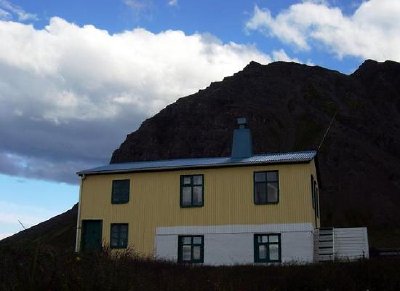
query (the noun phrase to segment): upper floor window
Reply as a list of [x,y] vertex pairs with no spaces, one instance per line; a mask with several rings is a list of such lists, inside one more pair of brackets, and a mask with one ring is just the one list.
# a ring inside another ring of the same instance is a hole
[[204,177],[203,175],[183,175],[179,178],[181,179],[180,196],[180,203],[181,207],[200,207],[204,205]]
[[197,263],[204,263],[204,236],[178,236],[178,262]]
[[260,204],[279,203],[279,176],[278,171],[265,171],[261,172],[254,172],[254,204]]
[[126,248],[128,243],[128,224],[126,223],[113,223],[112,225],[111,223],[110,240],[110,247],[113,248]]
[[113,180],[112,183],[112,203],[115,204],[121,204],[128,203],[129,199],[130,187],[130,182],[129,178],[124,180]]
[[319,217],[319,191],[318,187],[317,182],[314,178],[315,177],[311,176],[311,180],[312,198],[312,205],[315,212],[316,217]]
[[254,234],[254,262],[281,262],[281,238],[280,234]]

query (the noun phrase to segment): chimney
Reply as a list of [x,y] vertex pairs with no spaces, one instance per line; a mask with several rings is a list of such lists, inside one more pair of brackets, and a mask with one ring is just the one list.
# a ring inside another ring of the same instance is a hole
[[234,130],[233,136],[232,147],[231,158],[234,159],[239,159],[251,157],[253,155],[252,144],[252,139],[251,132],[249,128],[247,128],[247,122],[246,118],[237,118],[237,122],[239,126],[239,128]]

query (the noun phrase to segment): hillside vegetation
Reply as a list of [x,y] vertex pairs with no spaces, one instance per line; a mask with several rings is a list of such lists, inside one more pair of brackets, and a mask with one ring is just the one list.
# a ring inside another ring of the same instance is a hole
[[8,247],[0,247],[0,290],[114,290],[194,290],[324,290],[400,290],[400,279],[398,272],[400,265],[400,260],[383,260],[379,259],[362,261],[350,263],[331,263],[307,265],[261,266],[239,266],[209,267],[182,265],[166,262],[160,262],[147,259],[140,259],[132,252],[123,253],[117,258],[111,258],[107,250],[101,253],[85,254],[76,255],[71,252],[62,253],[51,248],[38,245],[33,245],[22,248]]

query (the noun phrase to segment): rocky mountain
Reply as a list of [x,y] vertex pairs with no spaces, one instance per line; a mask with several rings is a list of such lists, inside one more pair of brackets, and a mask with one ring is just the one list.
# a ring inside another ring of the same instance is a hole
[[[319,163],[321,183],[321,203],[322,225],[327,226],[369,226],[370,245],[381,247],[400,246],[400,126],[400,64],[392,61],[380,63],[368,59],[353,74],[347,75],[320,67],[281,62],[262,65],[252,62],[241,71],[194,94],[180,99],[144,122],[137,131],[130,133],[118,149],[114,151],[110,163],[192,157],[230,156],[232,133],[236,125],[235,117],[247,117],[253,136],[254,149],[255,153],[315,149],[319,149]],[[76,206],[69,211],[41,224],[2,241],[0,244],[32,240],[72,250],[75,233]],[[330,124],[330,129],[320,147],[321,142]]]
[[194,94],[178,100],[142,123],[138,130],[130,134],[112,156],[111,163],[176,158],[230,156],[232,131],[235,127],[235,117],[247,117],[253,136],[255,153],[314,149],[318,148],[331,121],[332,125],[319,151],[320,176],[322,184],[321,199],[322,221],[325,226],[367,226],[379,236],[383,229],[396,232],[400,227],[400,217],[398,210],[400,206],[400,64],[392,61],[380,62],[366,60],[351,76],[320,67],[281,62],[264,65],[252,62],[241,71]]

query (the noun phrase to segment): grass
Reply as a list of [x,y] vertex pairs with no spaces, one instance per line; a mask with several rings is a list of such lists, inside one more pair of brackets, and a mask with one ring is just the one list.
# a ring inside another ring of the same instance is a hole
[[108,250],[98,253],[75,254],[71,252],[65,252],[47,246],[39,245],[30,247],[14,246],[0,247],[0,290],[400,290],[400,259],[378,259],[347,262],[304,265],[242,266],[228,266],[218,267],[185,265],[140,258],[131,251],[122,252],[116,257],[111,257]]

